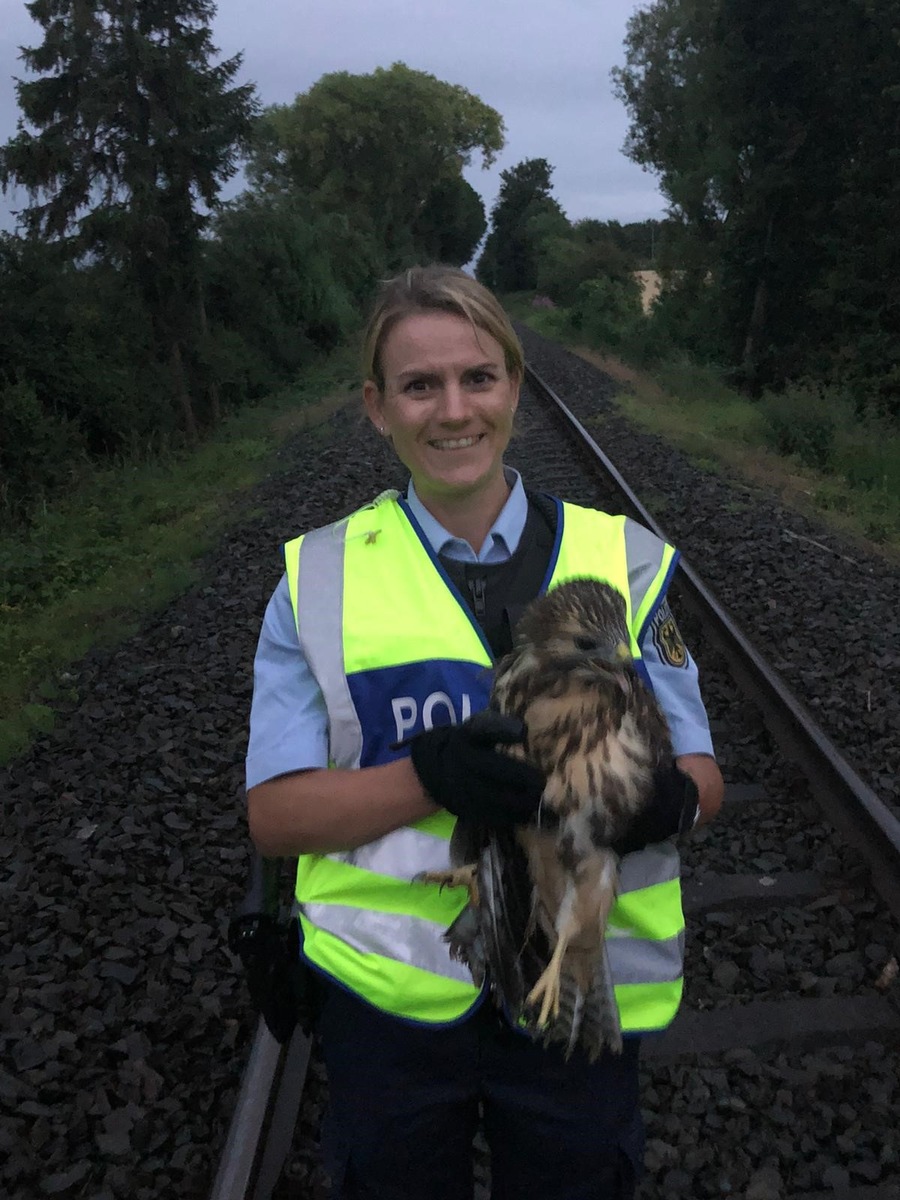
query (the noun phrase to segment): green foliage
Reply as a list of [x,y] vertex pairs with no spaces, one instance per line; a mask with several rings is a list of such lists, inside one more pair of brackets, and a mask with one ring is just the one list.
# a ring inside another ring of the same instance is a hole
[[717,293],[703,274],[695,271],[670,274],[664,278],[661,292],[641,329],[637,330],[629,349],[631,356],[641,363],[654,364],[676,357],[687,356],[698,364],[721,364],[723,357],[723,317],[717,302]]
[[672,244],[676,241],[677,223],[670,220],[651,220],[622,224],[615,220],[606,222],[587,220],[577,223],[576,227],[594,227],[594,240],[609,242],[618,249],[633,269],[654,269],[662,264],[674,263]]
[[472,227],[472,197],[455,183],[477,152],[487,167],[505,142],[501,115],[467,90],[398,63],[365,76],[341,72],[326,75],[291,104],[268,107],[258,127],[248,165],[248,176],[258,191],[287,192],[303,197],[316,213],[343,213],[372,243],[382,247],[386,269],[401,267],[425,254],[425,245],[434,242],[433,222],[423,210],[448,204],[469,231]]
[[48,729],[54,716],[47,702],[72,692],[73,679],[63,669],[97,643],[109,644],[127,635],[141,615],[156,609],[197,579],[197,556],[207,551],[223,526],[233,517],[232,501],[273,468],[272,450],[285,438],[305,429],[311,439],[317,436],[316,423],[347,402],[353,355],[341,351],[305,371],[291,387],[224,419],[217,433],[199,448],[159,461],[121,463],[83,472],[62,497],[38,511],[27,528],[0,530],[0,763],[24,748],[34,731]]
[[[629,20],[625,66],[614,73],[617,89],[632,118],[626,150],[634,160],[657,172],[674,221],[664,263],[707,280],[718,345],[705,351],[723,362],[754,393],[805,377],[851,386],[861,403],[874,403],[881,412],[900,416],[900,324],[890,303],[900,268],[900,174],[896,169],[896,132],[900,101],[900,0],[803,0],[787,5],[770,0],[657,0]],[[686,291],[671,297],[671,308],[692,306],[696,296]],[[671,333],[683,323],[691,337],[692,319],[671,319]]]
[[[859,413],[854,396],[845,388],[808,381],[800,381],[781,392],[764,394],[759,406],[764,419],[765,441],[780,454],[793,457],[806,466],[843,479],[853,491],[871,494],[876,508],[879,495],[885,500],[884,516],[892,511],[895,524],[900,503],[900,434],[895,427],[877,416]],[[868,516],[878,525],[877,513],[873,511]]]
[[627,256],[606,234],[601,222],[583,221],[577,223],[561,235],[543,237],[539,242],[537,290],[561,306],[575,305],[582,285],[597,279],[614,280],[629,290],[631,279],[631,266]]
[[22,49],[22,61],[40,77],[16,83],[23,116],[18,133],[0,153],[0,177],[5,185],[13,179],[27,189],[32,202],[22,215],[27,232],[58,238],[77,225],[83,246],[103,251],[114,240],[120,251],[135,251],[139,240],[144,256],[152,258],[155,250],[173,251],[179,239],[189,238],[203,225],[203,217],[190,204],[192,190],[208,205],[215,203],[220,184],[236,171],[238,144],[247,134],[254,109],[253,86],[228,87],[242,64],[240,55],[212,66],[216,53],[208,25],[216,10],[211,0],[146,0],[138,6],[103,0],[88,4],[74,0],[33,0],[25,6],[46,33],[41,46]]
[[456,176],[434,185],[414,221],[413,230],[414,241],[420,248],[423,259],[462,267],[471,260],[485,232],[487,224],[484,206],[480,196],[462,176]]
[[592,347],[617,349],[632,337],[636,328],[643,322],[639,287],[631,277],[620,279],[602,277],[582,282],[577,288],[574,303],[566,312],[566,322],[573,335]]
[[196,378],[193,358],[206,334],[200,283],[201,235],[222,183],[235,173],[240,145],[247,136],[256,107],[252,85],[232,86],[241,56],[213,64],[216,54],[208,24],[216,11],[212,0],[155,0],[123,5],[116,0],[33,0],[26,7],[45,32],[42,45],[21,50],[24,64],[37,77],[16,83],[22,116],[17,134],[0,151],[0,181],[5,189],[14,182],[26,188],[31,202],[19,217],[29,238],[63,239],[74,262],[89,252],[91,263],[120,268],[128,290],[140,299],[153,341],[153,360],[167,375],[184,434],[190,438],[217,418],[218,403],[206,380]]
[[569,224],[557,201],[551,194],[552,186],[550,180],[553,169],[545,159],[529,159],[501,173],[501,187],[491,213],[491,230],[476,268],[477,278],[492,289],[504,292],[532,289],[538,287],[539,265],[542,245],[556,237],[565,236],[569,231]]
[[631,278],[617,280],[607,276],[582,282],[577,289],[572,306],[535,310],[527,297],[518,297],[512,308],[518,319],[525,320],[542,335],[578,346],[606,351],[620,348],[631,343],[637,335],[637,331],[645,322],[642,312],[638,286]]
[[767,393],[759,403],[764,416],[767,441],[778,453],[787,456],[796,456],[804,465],[825,471],[833,469],[836,440],[839,428],[849,425],[853,417],[853,406],[844,393],[805,380],[792,385],[779,394]]
[[314,217],[302,202],[290,196],[256,197],[249,194],[225,207],[216,222],[216,239],[209,245],[207,268],[210,316],[229,333],[219,337],[220,377],[227,396],[255,395],[292,376],[320,352],[332,350],[358,321],[350,281],[340,275],[349,265],[346,252],[356,243],[354,270],[368,288],[377,256],[339,220]]
[[0,511],[18,518],[54,492],[70,484],[91,456],[142,451],[169,441],[178,423],[149,343],[145,310],[118,272],[99,263],[78,268],[68,263],[59,247],[32,240],[0,237],[0,460],[2,483]]
[[0,510],[18,514],[33,505],[35,498],[60,490],[69,482],[83,455],[79,431],[65,419],[43,411],[32,385],[25,382],[0,385]]
[[[123,5],[117,0],[35,0],[27,6],[44,33],[42,43],[21,53],[32,77],[17,86],[22,115],[17,135],[0,149],[0,184],[24,186],[30,202],[19,216],[25,236],[0,235],[0,506],[3,519],[25,525],[104,457],[135,463],[168,459],[212,432],[223,417],[246,401],[291,384],[297,373],[344,341],[386,270],[420,257],[462,263],[470,259],[485,229],[484,205],[460,172],[477,152],[486,165],[503,145],[502,118],[471,93],[399,64],[369,76],[329,75],[292,105],[270,109],[261,123],[250,166],[259,190],[223,207],[217,202],[220,185],[233,174],[257,108],[251,85],[235,86],[241,56],[217,62],[208,24],[214,13],[212,0],[151,0]],[[66,564],[57,563],[56,577],[67,579]]]
[[846,479],[853,488],[869,492],[880,492],[892,498],[900,506],[900,436],[896,429],[877,419],[870,419],[844,429],[835,448],[834,461],[835,471]]

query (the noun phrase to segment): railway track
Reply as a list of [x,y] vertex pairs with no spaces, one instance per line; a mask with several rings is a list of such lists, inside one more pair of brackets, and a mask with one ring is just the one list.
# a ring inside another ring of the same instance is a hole
[[[685,1004],[669,1032],[644,1044],[644,1094],[648,1129],[647,1174],[640,1196],[742,1196],[754,1200],[897,1200],[900,1196],[900,1009],[895,978],[900,945],[900,822],[863,782],[709,593],[690,566],[681,565],[673,589],[677,611],[701,670],[718,752],[728,784],[723,814],[691,840],[684,855],[684,898],[688,921]],[[259,1023],[210,1200],[245,1200],[318,1194],[309,1181],[309,1133],[316,1115],[303,1114],[302,1084],[311,1049],[300,1031],[281,1048]],[[508,461],[522,469],[528,483],[581,503],[629,513],[654,529],[656,524],[567,407],[532,370]]]

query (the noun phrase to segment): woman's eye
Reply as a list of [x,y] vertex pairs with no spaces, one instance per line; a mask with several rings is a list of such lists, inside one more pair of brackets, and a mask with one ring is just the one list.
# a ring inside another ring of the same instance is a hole
[[489,372],[483,371],[479,371],[473,373],[470,377],[470,382],[476,386],[487,386],[493,382],[493,377]]

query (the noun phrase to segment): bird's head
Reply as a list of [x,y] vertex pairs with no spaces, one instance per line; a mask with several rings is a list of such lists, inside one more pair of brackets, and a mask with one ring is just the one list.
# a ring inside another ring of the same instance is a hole
[[582,662],[608,670],[611,675],[619,676],[632,662],[625,601],[621,594],[609,585],[593,579],[576,578],[565,582],[531,603],[525,611],[517,629],[517,639],[520,644],[529,645],[536,651],[572,665]]

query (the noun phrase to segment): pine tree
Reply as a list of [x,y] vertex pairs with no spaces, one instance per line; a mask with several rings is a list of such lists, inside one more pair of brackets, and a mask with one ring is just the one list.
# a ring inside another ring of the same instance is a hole
[[[168,368],[186,436],[196,436],[198,419],[189,383],[189,369],[205,330],[201,277],[201,234],[222,185],[236,170],[237,158],[257,110],[253,85],[232,85],[243,58],[239,54],[217,64],[209,24],[216,10],[211,0],[33,0],[25,6],[44,32],[42,45],[22,50],[22,61],[37,78],[17,81],[21,117],[17,134],[0,151],[0,181],[5,189],[14,182],[25,187],[31,204],[18,215],[26,235],[66,241],[74,258],[100,258],[120,266],[143,299],[155,336],[157,358]],[[215,392],[207,389],[208,419],[215,417]]]

